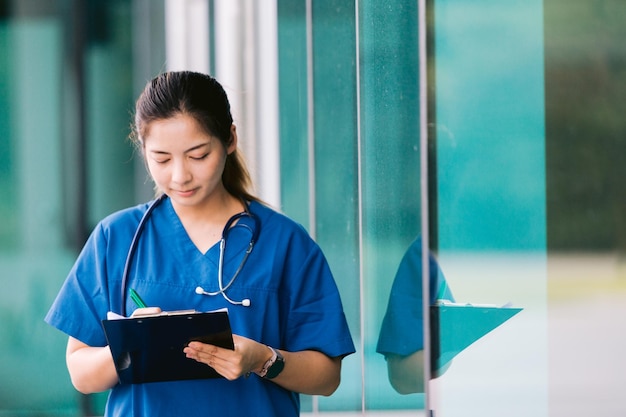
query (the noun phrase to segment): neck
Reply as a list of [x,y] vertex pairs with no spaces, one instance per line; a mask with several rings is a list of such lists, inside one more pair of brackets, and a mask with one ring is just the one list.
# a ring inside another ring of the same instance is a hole
[[224,195],[217,198],[213,198],[201,205],[187,206],[177,204],[172,200],[173,207],[189,237],[199,250],[204,253],[216,243],[221,237],[225,225],[230,218],[234,215],[245,210],[245,206],[243,202],[235,197],[225,192]]
[[177,214],[182,220],[186,220],[192,222],[197,222],[220,223],[234,214],[245,210],[245,206],[244,202],[238,199],[224,190],[224,191],[199,204],[193,205],[186,205],[178,204],[172,199],[172,204]]

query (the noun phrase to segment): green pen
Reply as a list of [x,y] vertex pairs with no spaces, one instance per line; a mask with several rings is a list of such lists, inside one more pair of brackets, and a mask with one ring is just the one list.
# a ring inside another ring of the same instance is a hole
[[146,308],[147,306],[145,303],[134,289],[131,288],[129,291],[130,293],[130,297],[136,305],[140,308]]

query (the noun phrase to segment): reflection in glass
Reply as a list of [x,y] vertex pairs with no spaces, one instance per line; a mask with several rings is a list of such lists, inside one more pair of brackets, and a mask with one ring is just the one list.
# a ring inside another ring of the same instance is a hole
[[[423,298],[422,285],[422,242],[420,236],[411,243],[398,268],[392,287],[386,312],[382,324],[377,347],[377,352],[385,356],[389,380],[394,389],[401,394],[406,394],[424,392],[424,364],[423,315],[422,302]],[[432,254],[429,256],[430,304],[434,304],[438,300],[454,301],[454,297],[438,264]],[[434,377],[440,376],[445,371],[449,363],[443,363],[441,367],[432,366]],[[433,358],[433,365],[435,365],[437,358]]]

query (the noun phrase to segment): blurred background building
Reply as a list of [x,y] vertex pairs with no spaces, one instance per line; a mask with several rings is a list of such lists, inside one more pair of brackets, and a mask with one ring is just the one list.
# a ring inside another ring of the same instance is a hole
[[[108,213],[152,198],[152,187],[142,164],[127,140],[135,98],[149,79],[164,70],[191,69],[211,73],[223,83],[231,99],[242,146],[261,197],[304,225],[322,246],[335,273],[358,352],[345,360],[341,387],[331,398],[303,397],[303,413],[334,415],[426,415],[425,404],[439,417],[462,416],[576,417],[592,415],[625,416],[626,352],[626,127],[626,3],[618,0],[431,0],[427,2],[399,0],[0,0],[0,329],[0,416],[73,416],[102,414],[106,394],[80,396],[71,386],[64,362],[66,337],[43,323],[43,318],[92,227]],[[446,374],[432,383],[427,394],[398,395],[387,381],[385,360],[374,351],[393,278],[403,253],[417,236],[426,236],[459,302],[512,304],[525,310],[459,355]],[[428,68],[425,84],[420,82],[420,68]]]

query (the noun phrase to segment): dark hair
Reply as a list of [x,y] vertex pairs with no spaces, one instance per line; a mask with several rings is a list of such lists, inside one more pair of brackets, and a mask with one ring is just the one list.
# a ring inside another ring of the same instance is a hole
[[[152,122],[167,119],[183,114],[193,117],[207,133],[218,138],[226,148],[231,142],[231,128],[233,121],[228,98],[222,86],[211,76],[195,72],[185,71],[163,73],[149,81],[136,102],[134,124],[131,139],[138,148],[143,149],[143,140]],[[227,191],[237,197],[246,200],[259,200],[248,190],[251,186],[251,179],[243,159],[239,152],[236,150],[227,156],[222,181]]]

